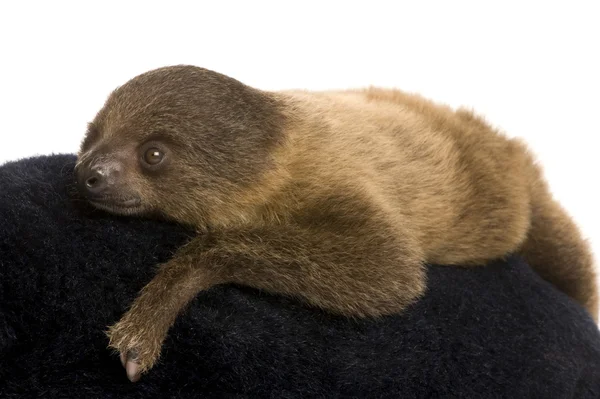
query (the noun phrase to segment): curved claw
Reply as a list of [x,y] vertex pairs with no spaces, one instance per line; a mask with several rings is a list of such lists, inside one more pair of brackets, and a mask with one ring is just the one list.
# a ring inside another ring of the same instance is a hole
[[126,371],[128,379],[132,382],[137,382],[140,378],[141,374],[140,371],[140,367],[137,361],[137,355],[135,351],[129,351],[125,356],[122,352],[120,355],[121,362]]
[[140,378],[139,365],[133,361],[128,360],[125,367],[128,379],[132,382],[137,382]]

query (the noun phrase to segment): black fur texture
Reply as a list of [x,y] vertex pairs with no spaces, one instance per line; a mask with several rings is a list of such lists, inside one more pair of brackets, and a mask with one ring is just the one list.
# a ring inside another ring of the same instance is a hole
[[111,216],[94,209],[76,196],[73,178],[74,155],[58,155],[24,160],[0,166],[0,398],[188,398],[203,397],[340,398],[344,397],[407,398],[443,397],[482,398],[600,398],[600,333],[590,317],[581,307],[540,278],[516,257],[481,268],[428,267],[429,288],[426,296],[405,314],[374,320],[352,321],[303,306],[292,299],[273,296],[243,287],[221,286],[200,295],[171,330],[159,364],[135,384],[128,381],[118,358],[107,350],[106,327],[119,319],[139,290],[152,278],[157,264],[170,258],[174,249],[189,238],[191,233],[173,224]]

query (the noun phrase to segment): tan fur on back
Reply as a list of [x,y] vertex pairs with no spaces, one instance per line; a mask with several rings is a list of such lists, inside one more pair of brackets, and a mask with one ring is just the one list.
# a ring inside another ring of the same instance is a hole
[[[288,91],[274,94],[285,103],[290,124],[286,130],[289,139],[287,151],[280,151],[280,164],[290,179],[302,183],[303,192],[288,193],[298,204],[325,188],[357,193],[382,211],[391,223],[403,226],[399,234],[411,234],[426,262],[450,265],[481,264],[522,250],[523,254],[543,276],[580,301],[597,317],[597,296],[593,262],[590,251],[572,220],[552,198],[539,168],[523,143],[517,139],[510,139],[467,110],[453,110],[420,97],[395,90],[371,88],[363,90],[328,92]],[[555,219],[537,231],[531,231],[532,216],[540,217],[548,213]],[[539,247],[533,257],[526,238],[533,233]],[[288,210],[294,207],[284,202]]]
[[529,224],[529,158],[520,143],[501,136],[483,123],[467,114],[458,114],[447,108],[438,107],[427,101],[395,91],[370,89],[363,91],[321,93],[301,92],[285,92],[286,100],[292,105],[294,124],[289,127],[291,154],[285,153],[292,179],[304,181],[316,191],[323,185],[358,192],[386,213],[388,218],[410,228],[411,232],[421,245],[428,262],[443,264],[479,263],[504,255],[513,250],[524,240]]

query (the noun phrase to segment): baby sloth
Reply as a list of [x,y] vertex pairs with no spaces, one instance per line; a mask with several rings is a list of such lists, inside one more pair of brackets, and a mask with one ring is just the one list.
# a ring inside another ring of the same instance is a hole
[[119,352],[130,381],[135,381],[155,364],[167,333],[178,315],[199,292],[217,284],[235,283],[297,298],[327,311],[352,317],[370,317],[401,312],[423,295],[426,288],[426,263],[463,266],[480,265],[511,253],[521,254],[540,275],[597,316],[597,293],[591,253],[573,221],[552,197],[541,173],[523,144],[503,136],[469,111],[452,109],[400,91],[372,88],[360,90],[319,92],[297,91],[266,92],[254,89],[224,75],[193,66],[171,66],[141,74],[115,90],[94,119],[81,146],[76,171],[79,187],[93,205],[109,212],[124,215],[154,215],[195,227],[199,234],[160,267],[155,277],[141,292],[123,318],[109,329],[110,346]]

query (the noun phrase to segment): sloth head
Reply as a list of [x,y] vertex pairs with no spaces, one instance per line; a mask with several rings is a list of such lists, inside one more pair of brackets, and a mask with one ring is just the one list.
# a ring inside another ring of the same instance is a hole
[[150,71],[134,78],[112,92],[105,104],[90,124],[80,149],[75,171],[79,190],[93,205],[109,212],[126,215],[160,214],[170,219],[193,224],[210,224],[211,218],[257,181],[272,165],[272,149],[281,142],[283,118],[273,97],[218,73],[192,66],[173,66]]

